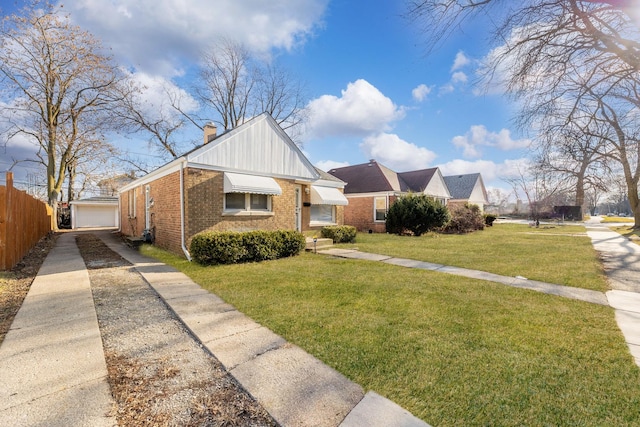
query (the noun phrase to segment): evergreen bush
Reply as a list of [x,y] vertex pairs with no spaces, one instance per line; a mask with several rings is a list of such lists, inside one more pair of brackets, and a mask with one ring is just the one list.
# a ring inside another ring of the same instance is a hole
[[423,194],[409,194],[396,200],[389,208],[386,219],[386,228],[387,232],[401,235],[407,233],[419,236],[426,232],[438,229],[445,225],[449,219],[449,212],[447,208],[434,199]]

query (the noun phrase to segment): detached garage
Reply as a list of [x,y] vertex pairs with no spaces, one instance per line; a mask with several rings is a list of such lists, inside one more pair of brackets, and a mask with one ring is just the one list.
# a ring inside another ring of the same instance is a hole
[[106,227],[115,228],[119,228],[119,220],[118,197],[93,197],[87,199],[79,200],[70,202],[71,210],[71,223],[72,229]]

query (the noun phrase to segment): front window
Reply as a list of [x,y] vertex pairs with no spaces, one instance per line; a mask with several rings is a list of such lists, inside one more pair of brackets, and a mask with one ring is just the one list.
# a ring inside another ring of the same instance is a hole
[[377,221],[385,221],[387,210],[387,201],[386,197],[376,197],[375,199],[374,214],[374,220]]
[[312,223],[335,223],[335,206],[331,205],[312,205],[310,209],[310,219]]
[[262,211],[267,212],[271,211],[271,196],[262,194],[240,193],[225,193],[225,204],[224,211]]

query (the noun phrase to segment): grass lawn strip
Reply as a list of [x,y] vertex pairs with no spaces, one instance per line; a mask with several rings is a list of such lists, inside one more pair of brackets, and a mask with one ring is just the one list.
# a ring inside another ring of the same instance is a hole
[[534,228],[521,224],[497,224],[482,231],[463,235],[447,235],[431,233],[419,237],[358,233],[356,243],[335,245],[342,248],[356,248],[362,251],[397,257],[478,270],[511,277],[520,276],[533,280],[605,292],[608,289],[601,264],[584,227],[580,226],[562,226],[543,228]]
[[632,242],[640,245],[640,229],[634,229],[633,226],[620,226],[618,227],[613,227],[612,230],[628,238]]
[[431,424],[439,426],[458,425],[640,425],[640,372],[629,353],[610,308],[480,281],[433,272],[401,268],[373,262],[338,259],[310,254],[264,263],[203,268],[153,248],[144,248],[145,252],[175,266],[249,316],[316,356],[354,381],[391,399]]

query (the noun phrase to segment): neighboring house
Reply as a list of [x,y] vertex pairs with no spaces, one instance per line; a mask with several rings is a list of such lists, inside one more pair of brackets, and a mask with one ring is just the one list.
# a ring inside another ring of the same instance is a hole
[[230,231],[271,230],[286,229],[303,231],[326,225],[343,223],[343,208],[348,202],[342,193],[344,182],[319,172],[268,113],[264,113],[217,137],[214,125],[206,125],[203,145],[148,174],[122,187],[119,192],[121,228],[122,233],[129,236],[148,236],[154,239],[155,244],[176,253],[183,253],[189,258],[188,248],[193,235],[206,230]]
[[92,197],[87,199],[75,200],[70,202],[71,229],[85,228],[104,227],[119,228],[119,220],[118,197]]
[[480,173],[471,174],[446,176],[445,175],[444,180],[449,190],[451,197],[448,204],[466,204],[466,203],[478,205],[483,212],[485,207],[488,203],[487,192]]
[[344,224],[357,227],[358,231],[371,232],[386,232],[385,219],[388,208],[396,199],[410,192],[425,194],[432,197],[445,205],[451,197],[439,168],[433,168],[407,172],[397,173],[371,159],[369,163],[332,169],[328,173],[345,182],[344,194],[350,203],[344,209]]

